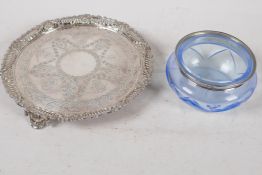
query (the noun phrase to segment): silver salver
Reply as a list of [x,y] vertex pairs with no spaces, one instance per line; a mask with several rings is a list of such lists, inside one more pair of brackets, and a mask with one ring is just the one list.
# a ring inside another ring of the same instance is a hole
[[30,117],[31,125],[35,128],[44,128],[51,120],[66,121],[78,120],[95,117],[118,110],[124,106],[144,89],[149,82],[152,72],[152,56],[150,47],[144,39],[133,29],[125,23],[104,17],[88,15],[81,15],[79,16],[68,17],[46,21],[30,30],[12,43],[4,58],[1,71],[4,86],[11,97],[15,100],[17,104],[25,109],[25,114]]

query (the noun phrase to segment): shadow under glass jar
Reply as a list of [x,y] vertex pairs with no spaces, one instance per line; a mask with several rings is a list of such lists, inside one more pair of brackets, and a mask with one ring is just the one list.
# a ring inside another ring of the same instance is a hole
[[171,87],[183,101],[192,106],[207,112],[218,112],[228,110],[238,106],[243,102],[250,98],[254,91],[256,86],[257,77],[255,72],[256,68],[256,63],[254,55],[247,45],[235,37],[225,33],[214,31],[201,31],[199,32],[191,33],[180,40],[174,52],[169,56],[166,68],[167,79]]

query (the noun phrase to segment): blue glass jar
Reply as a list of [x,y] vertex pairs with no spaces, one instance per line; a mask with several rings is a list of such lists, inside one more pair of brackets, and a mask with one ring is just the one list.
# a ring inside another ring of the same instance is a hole
[[228,110],[238,106],[250,98],[256,87],[257,78],[255,73],[256,67],[256,61],[254,55],[247,45],[235,37],[225,33],[214,31],[201,31],[199,32],[191,33],[180,40],[174,52],[169,56],[166,68],[167,79],[171,87],[183,101],[190,105],[207,112],[216,112]]

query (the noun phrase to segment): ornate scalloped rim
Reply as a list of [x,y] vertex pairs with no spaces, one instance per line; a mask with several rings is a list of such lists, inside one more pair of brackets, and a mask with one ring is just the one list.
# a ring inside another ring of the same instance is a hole
[[[92,118],[100,116],[100,115],[117,111],[127,104],[128,104],[130,100],[141,93],[148,84],[151,78],[152,74],[152,58],[151,49],[146,41],[132,28],[128,24],[112,19],[100,16],[95,16],[87,14],[83,15],[67,17],[51,20],[46,21],[28,31],[12,43],[4,57],[1,70],[2,76],[2,80],[7,92],[15,101],[18,105],[24,108],[27,113],[31,113],[38,116],[42,118],[64,121],[81,120],[87,118]],[[16,59],[27,45],[43,35],[53,31],[59,28],[65,29],[67,27],[79,26],[80,25],[93,25],[97,27],[102,28],[113,31],[125,36],[128,40],[134,44],[138,51],[142,53],[144,59],[144,63],[143,78],[137,83],[137,87],[127,95],[124,99],[113,105],[96,111],[81,113],[72,114],[68,115],[64,113],[55,113],[51,111],[47,111],[33,105],[26,101],[20,93],[15,83],[15,78],[13,72],[13,64]]]

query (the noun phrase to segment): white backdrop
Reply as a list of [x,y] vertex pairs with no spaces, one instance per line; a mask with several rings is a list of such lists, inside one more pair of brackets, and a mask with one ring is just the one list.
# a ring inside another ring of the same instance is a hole
[[[27,30],[45,20],[67,16],[89,13],[114,18],[128,23],[143,35],[152,47],[154,55],[154,69],[152,85],[140,96],[119,112],[104,116],[100,119],[88,120],[62,124],[55,126],[48,127],[42,130],[35,130],[30,127],[27,118],[23,116],[23,110],[17,106],[7,95],[1,82],[0,92],[0,175],[73,175],[80,175],[84,174],[93,175],[245,175],[262,175],[262,97],[261,81],[262,37],[262,0],[222,0],[218,1],[204,0],[170,0],[152,1],[132,0],[128,1],[120,0],[72,0],[65,0],[61,1],[53,0],[0,0],[0,57],[2,58],[11,42]],[[203,113],[192,108],[180,101],[168,86],[164,73],[166,57],[174,48],[179,39],[188,33],[206,29],[222,31],[239,37],[251,47],[257,57],[258,67],[258,86],[254,95],[246,104],[232,111],[221,113]]]

